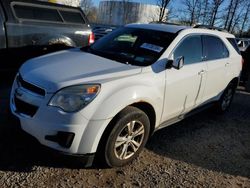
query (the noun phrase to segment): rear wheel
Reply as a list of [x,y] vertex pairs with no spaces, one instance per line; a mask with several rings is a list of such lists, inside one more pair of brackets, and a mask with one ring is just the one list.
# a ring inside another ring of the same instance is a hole
[[111,167],[116,167],[123,166],[129,163],[138,156],[141,151],[145,145],[148,139],[150,130],[150,124],[149,120],[147,116],[144,112],[137,108],[131,106],[126,108],[118,114],[115,121],[114,126],[107,139],[105,147],[105,160],[107,164]]
[[218,112],[222,113],[228,110],[232,102],[235,92],[236,88],[235,84],[231,83],[230,83],[226,89],[224,91],[221,97],[216,106],[218,111]]

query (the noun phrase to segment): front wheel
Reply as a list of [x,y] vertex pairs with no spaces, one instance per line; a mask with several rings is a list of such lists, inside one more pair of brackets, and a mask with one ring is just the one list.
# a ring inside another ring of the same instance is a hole
[[234,84],[232,83],[230,83],[226,89],[224,91],[221,97],[216,106],[218,111],[218,112],[222,113],[228,110],[232,102],[235,92],[236,88]]
[[105,160],[107,164],[111,167],[116,167],[123,166],[129,163],[138,156],[141,151],[145,145],[148,139],[150,130],[150,122],[147,115],[142,111],[138,108],[129,106],[122,111],[117,115],[115,123],[113,128],[109,136],[108,136],[105,148]]

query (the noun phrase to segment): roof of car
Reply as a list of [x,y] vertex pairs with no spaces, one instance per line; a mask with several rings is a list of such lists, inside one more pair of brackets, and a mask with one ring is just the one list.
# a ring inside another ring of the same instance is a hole
[[181,31],[185,30],[185,32],[193,33],[197,33],[212,34],[225,37],[234,38],[234,37],[235,36],[230,33],[222,31],[219,31],[215,29],[200,28],[196,28],[188,26],[177,25],[171,24],[154,23],[146,24],[141,24],[135,23],[137,24],[129,24],[125,26],[127,27],[138,28],[155,30],[160,31],[162,31],[172,33],[178,33]]
[[141,24],[138,23],[134,24],[130,24],[126,25],[127,27],[138,28],[145,29],[149,29],[161,31],[172,33],[176,33],[184,29],[190,28],[191,27],[177,25],[163,24],[151,23],[153,24]]

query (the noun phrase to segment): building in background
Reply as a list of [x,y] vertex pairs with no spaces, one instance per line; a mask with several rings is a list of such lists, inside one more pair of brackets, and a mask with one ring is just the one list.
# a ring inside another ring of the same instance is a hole
[[104,0],[99,3],[98,15],[97,18],[97,22],[102,24],[115,25],[122,25],[130,23],[146,23],[154,21],[157,21],[159,16],[159,7],[155,5],[145,4],[130,1],[122,0]]
[[[89,0],[40,0],[55,3],[73,6],[81,6],[81,7],[88,18],[91,22],[99,24],[110,25],[118,26],[123,25],[130,23],[147,23],[159,20],[159,16],[160,10],[159,6],[150,4],[146,4],[132,1],[133,0],[104,0],[100,1],[98,9],[97,9],[90,3],[94,0],[87,1]],[[168,10],[165,14],[167,15]]]

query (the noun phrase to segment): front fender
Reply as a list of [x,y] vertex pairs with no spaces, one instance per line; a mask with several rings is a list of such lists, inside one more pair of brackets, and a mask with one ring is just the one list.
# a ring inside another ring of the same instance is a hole
[[[123,109],[128,106],[135,103],[141,102],[145,102],[149,104],[154,108],[156,115],[156,124],[159,123],[161,116],[163,105],[164,96],[164,92],[160,90],[158,90],[149,86],[144,86],[139,85],[135,86],[132,86],[116,90],[116,89],[111,90],[116,92],[106,92],[111,89],[106,88],[107,90],[103,95],[95,105],[93,105],[97,107],[94,109],[87,109],[88,112],[92,111],[94,113],[87,115],[87,118],[89,118],[92,120],[99,120],[110,119],[114,117],[116,115]],[[87,113],[82,114],[86,117],[86,114]],[[103,88],[104,91],[106,89],[104,88]]]
[[[160,121],[163,105],[163,93],[165,92],[160,92],[160,90],[156,90],[151,87],[143,86],[133,86],[126,88],[122,89],[112,94],[107,92],[106,94],[99,103],[96,107],[93,114],[87,114],[91,116],[91,120],[85,131],[82,136],[81,143],[79,146],[78,151],[80,153],[95,153],[99,144],[101,138],[105,130],[112,119],[115,116],[122,110],[126,107],[132,104],[140,102],[145,102],[149,104],[154,108],[156,115],[156,125],[158,125]],[[85,109],[89,112],[94,109]],[[83,114],[86,116],[86,113]]]

